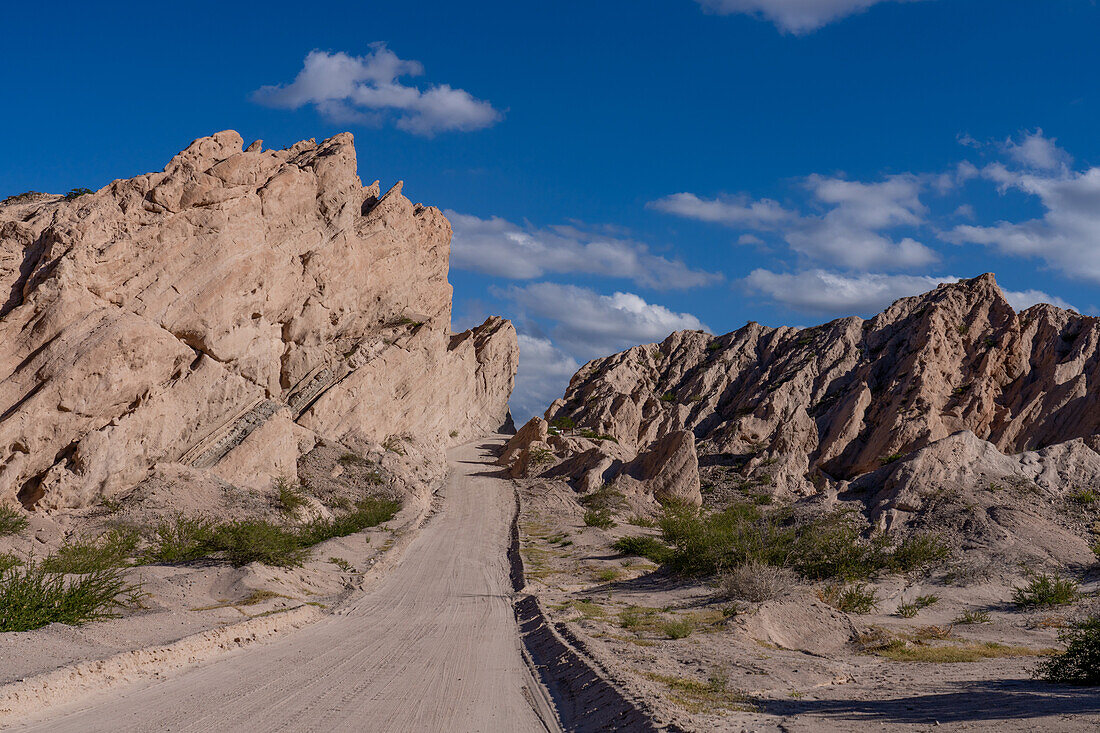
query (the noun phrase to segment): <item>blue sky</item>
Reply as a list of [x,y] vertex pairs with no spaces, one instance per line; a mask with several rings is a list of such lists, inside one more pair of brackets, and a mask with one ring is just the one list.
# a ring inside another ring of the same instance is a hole
[[703,327],[720,334],[754,320],[770,325],[809,325],[844,314],[866,314],[945,279],[993,271],[1018,307],[1041,299],[1100,315],[1100,8],[1091,0],[619,0],[542,3],[373,3],[360,1],[317,6],[194,2],[177,7],[112,2],[109,9],[22,3],[6,11],[7,38],[1,48],[6,104],[0,123],[0,197],[28,190],[60,192],[158,169],[193,138],[229,128],[274,147],[350,129],[355,135],[363,181],[404,182],[408,197],[445,209],[456,227],[452,266],[456,327],[465,327],[493,312],[514,318],[522,336],[521,374],[513,404],[518,419],[543,410],[582,361],[683,328]]

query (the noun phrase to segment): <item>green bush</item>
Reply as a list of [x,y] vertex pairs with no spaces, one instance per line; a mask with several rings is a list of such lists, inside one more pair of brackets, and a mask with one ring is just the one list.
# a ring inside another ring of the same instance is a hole
[[1018,606],[1025,608],[1039,608],[1070,604],[1077,600],[1079,594],[1077,582],[1071,579],[1064,578],[1056,574],[1049,575],[1040,573],[1033,576],[1026,586],[1014,588],[1013,599]]
[[44,572],[66,574],[85,574],[125,566],[136,548],[140,537],[137,531],[116,529],[108,531],[99,541],[89,541],[65,542],[55,553],[42,560],[41,568]]
[[572,431],[575,427],[575,421],[572,417],[565,415],[557,418],[550,423],[552,427],[554,427],[561,431]]
[[21,568],[10,568],[0,572],[0,632],[27,631],[53,623],[76,625],[91,621],[118,616],[119,610],[128,605],[126,597],[133,596],[138,589],[126,581],[121,568],[100,569],[68,580],[61,574],[48,572],[41,566],[32,564]]
[[238,567],[254,562],[280,567],[292,567],[301,565],[306,555],[306,550],[293,530],[273,523],[266,520],[251,519],[231,522],[217,527],[212,538],[211,549],[222,554],[229,563]]
[[201,518],[189,518],[182,515],[177,515],[170,519],[160,522],[149,539],[151,545],[141,554],[141,561],[149,563],[165,563],[169,564],[191,562],[208,557],[216,551],[213,543],[216,525],[209,520]]
[[551,464],[556,460],[554,452],[547,448],[537,447],[530,449],[529,456],[529,464],[534,467]]
[[597,441],[610,441],[616,443],[618,443],[617,439],[610,435],[598,433],[597,431],[588,428],[584,428],[578,433],[580,437]]
[[612,544],[613,549],[624,555],[631,555],[646,558],[658,564],[664,564],[671,549],[655,537],[647,536],[629,536],[621,538]]
[[613,520],[609,509],[604,508],[600,509],[590,509],[586,511],[583,518],[585,525],[603,529],[614,527],[616,523]]
[[907,572],[925,568],[947,560],[951,554],[949,546],[937,534],[920,534],[907,536],[890,552],[889,565],[891,569],[902,572]]
[[955,625],[973,625],[987,623],[992,623],[991,615],[986,611],[969,610],[959,615],[953,622]]
[[28,523],[25,513],[9,505],[0,505],[0,537],[12,535],[17,533],[25,529]]
[[337,516],[331,519],[316,519],[300,528],[297,539],[306,547],[314,545],[331,538],[349,535],[380,524],[393,518],[400,509],[401,505],[399,501],[374,498],[368,498],[357,502],[351,511]]
[[613,510],[623,508],[625,504],[625,495],[610,484],[603,484],[599,489],[581,497],[578,502],[582,506],[590,509],[601,510]]
[[1069,501],[1086,507],[1095,505],[1100,499],[1100,495],[1094,489],[1086,489],[1073,492],[1067,497]]
[[240,520],[219,525],[204,519],[190,519],[180,516],[159,524],[151,541],[151,545],[142,556],[143,561],[172,563],[221,558],[236,566],[257,562],[280,567],[298,566],[303,562],[312,546],[329,539],[354,533],[389,520],[399,511],[401,505],[398,501],[374,498],[358,501],[352,510],[329,519],[317,519],[301,525],[283,525],[260,519]]
[[1056,654],[1041,662],[1036,671],[1036,676],[1051,682],[1093,686],[1100,685],[1100,615],[1093,615],[1060,633],[1060,640],[1067,646],[1063,652]]
[[94,193],[92,189],[82,188],[72,188],[64,197],[65,201],[70,201],[85,195]]
[[274,487],[276,491],[276,500],[277,504],[282,511],[289,514],[293,514],[296,510],[308,504],[308,499],[303,488],[299,485],[290,483],[287,479],[280,477],[274,481]]
[[671,620],[660,623],[660,630],[666,638],[673,640],[685,638],[690,635],[694,630],[694,625],[691,621],[685,620]]
[[864,539],[856,517],[852,513],[839,512],[796,522],[788,508],[741,502],[710,515],[691,507],[666,507],[660,523],[664,540],[672,549],[666,561],[674,571],[688,575],[709,575],[752,562],[792,568],[810,579],[861,579],[880,571],[913,569],[947,556],[949,551],[939,538],[931,535],[915,535],[891,548],[887,536]]
[[856,584],[851,586],[835,585],[829,585],[818,591],[818,597],[824,602],[845,613],[867,614],[874,610],[878,602],[876,594],[873,589],[868,590],[864,584]]
[[15,567],[22,566],[24,563],[22,559],[11,553],[0,553],[0,573]]
[[673,392],[666,392],[660,396],[660,401],[665,402],[674,402],[676,398]]
[[939,597],[934,595],[925,595],[917,597],[913,602],[900,604],[897,609],[897,615],[906,618],[911,618],[917,615],[919,611],[936,603],[939,601]]

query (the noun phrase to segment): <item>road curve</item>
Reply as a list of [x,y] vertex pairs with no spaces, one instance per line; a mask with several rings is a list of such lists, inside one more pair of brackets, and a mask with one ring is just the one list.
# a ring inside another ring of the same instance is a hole
[[451,471],[443,491],[442,511],[423,528],[388,574],[363,596],[332,615],[272,643],[235,652],[161,681],[121,687],[75,705],[54,708],[47,716],[19,729],[54,733],[98,731],[493,731],[546,731],[557,727],[540,703],[541,717],[533,708],[541,693],[523,660],[512,605],[513,596],[506,555],[515,503],[510,483],[490,477],[493,440],[472,443],[449,452]]

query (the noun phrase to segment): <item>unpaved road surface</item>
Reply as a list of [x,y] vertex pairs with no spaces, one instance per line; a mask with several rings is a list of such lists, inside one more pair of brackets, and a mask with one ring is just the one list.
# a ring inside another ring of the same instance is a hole
[[120,731],[544,731],[556,728],[535,682],[521,656],[506,555],[515,503],[510,483],[483,475],[493,471],[489,441],[480,441],[451,451],[452,472],[444,489],[443,511],[428,522],[388,574],[365,595],[333,615],[267,645],[241,650],[160,681],[117,687],[76,704],[53,708],[21,729],[57,732]]

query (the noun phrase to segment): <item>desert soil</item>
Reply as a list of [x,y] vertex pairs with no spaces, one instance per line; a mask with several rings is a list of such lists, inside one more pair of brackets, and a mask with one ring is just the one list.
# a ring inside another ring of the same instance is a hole
[[[1057,629],[1077,614],[1097,612],[1100,586],[1095,576],[1081,586],[1086,598],[1074,606],[1035,613],[1020,612],[1010,601],[1014,585],[1022,583],[1023,574],[990,577],[966,586],[949,585],[930,577],[887,576],[872,583],[880,602],[872,614],[844,614],[821,603],[810,584],[793,587],[781,597],[763,604],[738,603],[736,610],[707,583],[676,578],[644,559],[620,555],[610,547],[618,537],[659,532],[621,522],[610,529],[587,526],[576,495],[564,481],[521,480],[520,539],[528,592],[538,596],[552,623],[578,637],[589,659],[617,683],[620,689],[659,724],[689,731],[771,732],[864,731],[1100,731],[1100,694],[1094,689],[1054,685],[1034,680],[1031,673],[1044,650],[1058,646]],[[929,645],[948,646],[990,642],[1014,647],[1013,656],[949,663],[896,661],[862,650],[858,638],[869,632],[912,637],[931,632],[948,636]],[[923,594],[934,594],[941,600],[910,618],[897,617],[897,604]],[[990,623],[957,625],[952,622],[966,610],[987,610]]]
[[451,472],[442,491],[442,509],[419,533],[383,578],[318,622],[270,642],[235,651],[161,679],[113,687],[79,701],[49,708],[36,718],[22,720],[19,730],[61,731],[366,730],[544,731],[557,729],[542,689],[534,680],[524,660],[512,608],[513,593],[506,556],[515,502],[512,483],[489,476],[498,440],[475,442],[449,452]]

